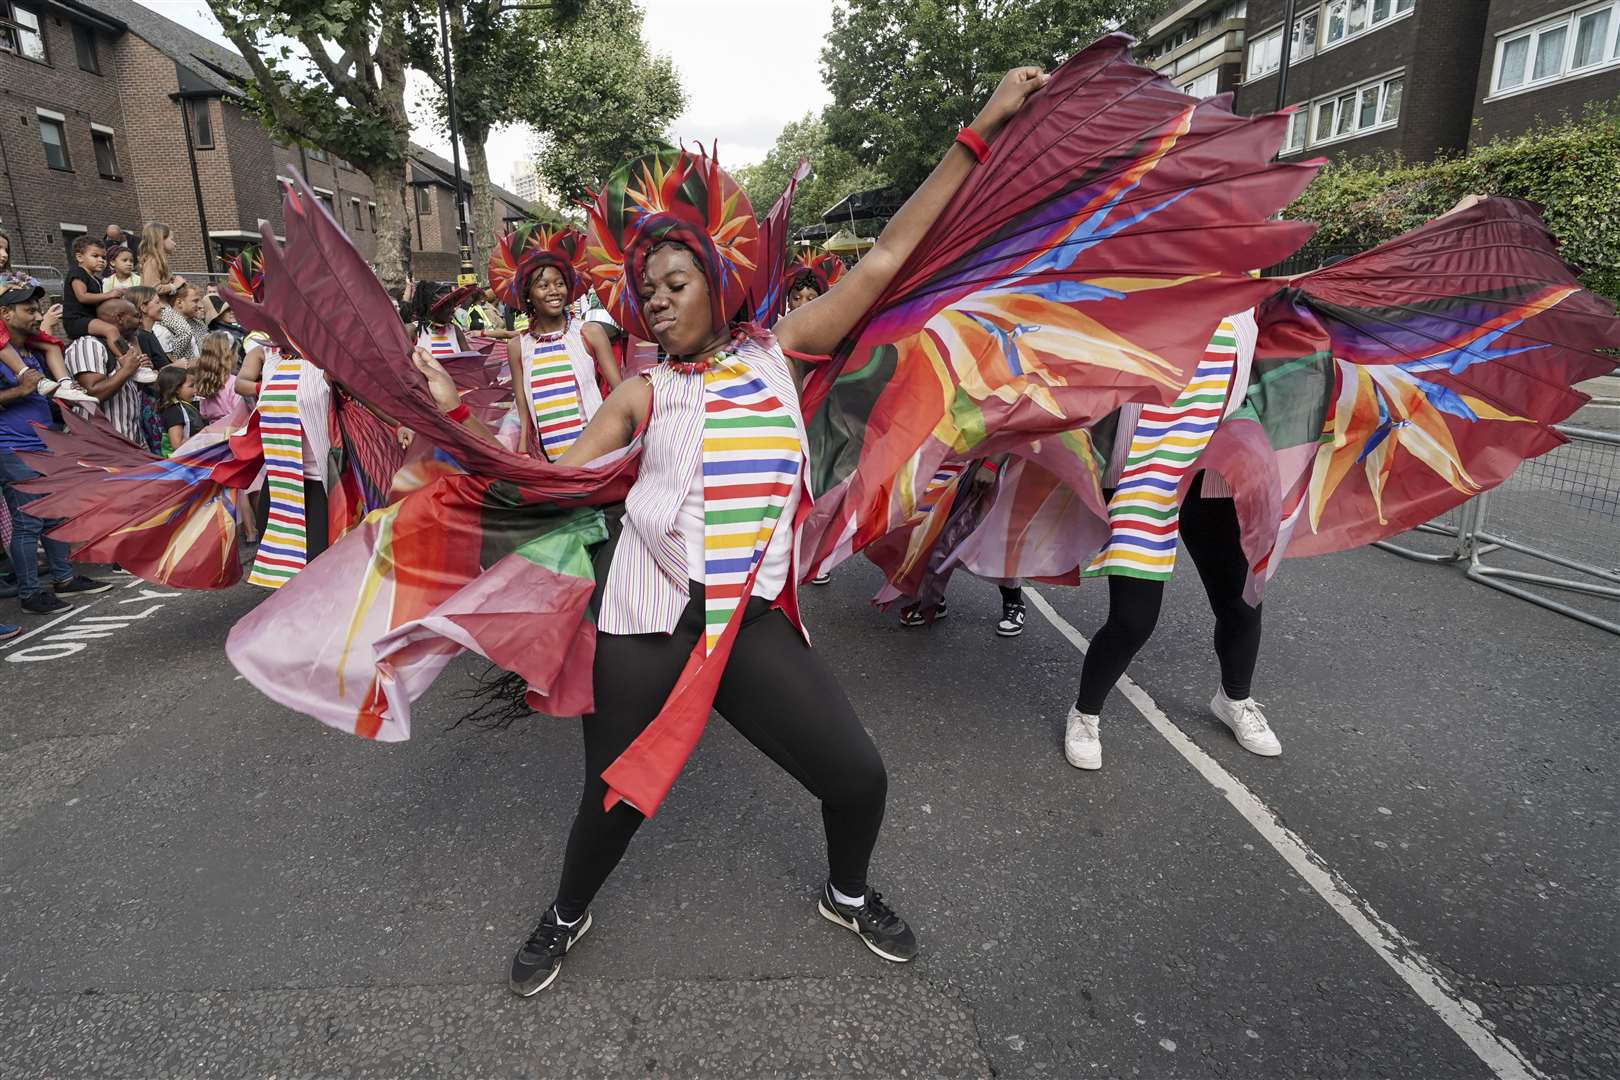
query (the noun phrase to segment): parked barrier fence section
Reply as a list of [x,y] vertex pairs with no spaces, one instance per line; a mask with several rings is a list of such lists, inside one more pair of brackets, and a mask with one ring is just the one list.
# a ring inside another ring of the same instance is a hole
[[1435,550],[1409,534],[1399,543],[1383,541],[1376,546],[1408,558],[1426,562],[1459,564],[1472,580],[1616,634],[1620,634],[1620,433],[1560,424],[1568,443],[1538,458],[1523,463],[1507,481],[1415,531],[1423,536],[1445,537]]

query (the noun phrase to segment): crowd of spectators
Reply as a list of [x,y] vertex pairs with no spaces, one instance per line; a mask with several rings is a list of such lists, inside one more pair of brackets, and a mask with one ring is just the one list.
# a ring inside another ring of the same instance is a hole
[[[190,281],[170,266],[177,242],[166,224],[148,221],[136,235],[110,223],[100,237],[81,235],[72,246],[60,296],[48,295],[40,281],[11,268],[10,238],[0,230],[0,490],[5,498],[0,513],[0,600],[15,598],[26,615],[47,615],[68,610],[74,597],[108,591],[113,582],[80,574],[70,563],[68,545],[48,536],[57,523],[29,515],[28,504],[38,497],[17,486],[39,475],[18,454],[45,450],[40,428],[62,428],[64,409],[87,418],[99,415],[117,434],[154,455],[167,456],[210,423],[228,417],[245,396],[257,393],[256,367],[243,359],[258,356],[215,284]],[[468,332],[496,340],[522,334],[527,319],[495,302],[492,292],[469,296],[451,321],[448,314],[427,315],[432,299],[448,292],[443,284],[409,282],[399,294],[401,317],[412,335],[446,333],[464,350]],[[255,510],[245,498],[238,509],[243,541],[256,542]],[[0,642],[24,631],[0,614]]]

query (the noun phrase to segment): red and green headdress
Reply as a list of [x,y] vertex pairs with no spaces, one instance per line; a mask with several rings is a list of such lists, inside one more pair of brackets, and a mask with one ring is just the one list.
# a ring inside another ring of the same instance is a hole
[[262,256],[258,245],[247,245],[228,264],[226,282],[228,289],[235,294],[244,296],[251,300],[258,300],[262,298],[264,277]]
[[586,267],[586,236],[581,230],[565,225],[551,225],[529,222],[520,225],[501,239],[488,264],[489,283],[502,303],[516,311],[528,308],[528,287],[533,275],[546,266],[556,267],[564,277],[570,302],[582,295],[591,283]]
[[807,275],[813,280],[813,284],[819,294],[824,294],[845,274],[846,266],[835,253],[806,249],[788,266],[785,276],[784,295],[791,293],[800,279]]
[[712,153],[667,147],[625,164],[615,171],[589,209],[588,265],[601,301],[619,325],[643,340],[654,339],[641,310],[639,283],[646,253],[664,239],[680,243],[691,250],[708,281],[714,325],[725,326],[744,304],[757,263],[758,227],[749,201],[735,181],[721,169]]

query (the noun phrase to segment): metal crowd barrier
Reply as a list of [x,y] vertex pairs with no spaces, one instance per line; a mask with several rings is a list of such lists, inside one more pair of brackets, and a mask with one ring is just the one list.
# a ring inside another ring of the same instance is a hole
[[[1470,579],[1615,634],[1620,634],[1620,469],[1620,433],[1559,424],[1569,442],[1543,456],[1523,463],[1506,482],[1414,532],[1448,538],[1439,552],[1386,541],[1376,545],[1404,557],[1426,562],[1460,564]],[[1530,586],[1598,602],[1583,608]],[[1503,565],[1504,557],[1520,565]]]

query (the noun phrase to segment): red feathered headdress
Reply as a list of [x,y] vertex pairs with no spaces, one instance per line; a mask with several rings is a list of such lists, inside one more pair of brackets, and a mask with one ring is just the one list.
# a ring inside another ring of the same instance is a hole
[[551,226],[531,222],[522,224],[501,239],[488,264],[489,281],[499,300],[509,308],[524,310],[528,307],[528,287],[533,275],[546,266],[556,267],[564,277],[570,303],[582,295],[591,284],[586,264],[586,235],[581,231],[566,225]]
[[649,341],[654,337],[643,316],[638,286],[646,253],[661,240],[673,240],[691,250],[707,278],[715,327],[727,325],[743,305],[757,265],[758,226],[747,197],[711,153],[666,147],[618,168],[591,205],[588,263],[599,296],[617,323],[633,335]]
[[258,245],[247,245],[228,264],[226,282],[228,289],[233,293],[255,300],[262,298],[264,277],[262,256]]
[[784,279],[784,296],[793,290],[795,282],[803,275],[809,275],[813,280],[818,293],[823,295],[846,273],[846,266],[835,253],[809,249],[798,256],[787,268]]

